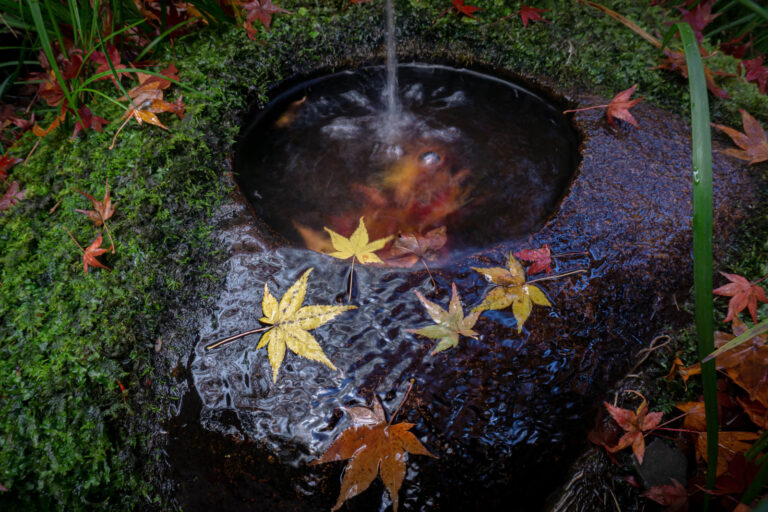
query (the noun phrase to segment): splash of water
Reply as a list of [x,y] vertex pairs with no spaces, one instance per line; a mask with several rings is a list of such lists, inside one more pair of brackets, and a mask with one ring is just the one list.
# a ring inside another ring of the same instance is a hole
[[401,108],[398,96],[398,84],[397,69],[398,65],[396,51],[394,7],[393,0],[387,0],[386,5],[386,43],[387,47],[386,66],[386,85],[384,91],[386,106],[386,132],[391,140],[395,138],[397,131],[397,120],[401,111]]

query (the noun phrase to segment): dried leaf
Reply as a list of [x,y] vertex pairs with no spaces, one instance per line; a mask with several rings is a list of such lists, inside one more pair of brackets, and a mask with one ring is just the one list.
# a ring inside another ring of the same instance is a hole
[[317,464],[350,459],[345,469],[342,481],[341,490],[333,511],[340,509],[344,502],[366,490],[379,473],[392,501],[393,512],[397,512],[399,501],[399,490],[405,477],[407,453],[434,457],[410,430],[415,424],[405,423],[390,425],[383,421],[383,409],[379,411],[374,410],[371,417],[382,420],[372,425],[354,425],[342,432],[321,457],[311,464]]
[[13,181],[2,197],[0,197],[0,211],[6,210],[12,206],[16,204],[24,198],[25,191],[20,191],[20,186],[18,182]]
[[491,283],[499,285],[488,293],[480,305],[474,308],[473,312],[479,311],[505,309],[511,305],[517,322],[518,333],[522,332],[523,325],[530,315],[534,304],[551,307],[551,304],[542,291],[536,286],[525,283],[525,273],[519,262],[510,254],[506,268],[497,267],[487,268],[481,268],[471,267],[476,271],[484,275]]
[[433,355],[449,348],[457,346],[460,335],[477,339],[478,333],[472,329],[483,311],[475,311],[465,317],[455,283],[452,283],[452,297],[447,312],[438,305],[430,301],[417,291],[415,292],[430,317],[437,325],[428,326],[420,329],[408,331],[418,335],[440,340],[432,353]]
[[8,154],[3,154],[5,155],[0,156],[0,180],[5,180],[8,175],[8,171],[14,166],[23,161],[21,158],[10,157]]
[[744,131],[744,133],[738,131],[727,126],[713,123],[712,126],[722,131],[728,135],[740,149],[730,148],[724,151],[725,154],[743,160],[748,161],[750,165],[768,160],[768,137],[763,129],[754,117],[749,114],[746,110],[740,109]]
[[465,5],[463,0],[452,0],[452,9],[455,9],[458,15],[464,15],[473,19],[477,19],[473,14],[478,11],[483,10],[483,8],[471,5]]
[[[660,64],[652,69],[662,69],[679,72],[684,78],[688,78],[687,60],[684,53],[674,51],[668,48],[664,48],[664,54],[667,58]],[[726,91],[719,87],[714,80],[714,74],[718,74],[728,76],[732,76],[725,73],[718,72],[714,72],[707,67],[703,66],[706,84],[709,91],[714,95],[721,98],[728,98],[729,96]]]
[[610,101],[608,105],[599,105],[577,109],[566,110],[562,112],[565,113],[579,112],[599,108],[606,108],[606,117],[610,125],[615,128],[614,117],[625,121],[636,127],[639,127],[636,121],[628,110],[633,107],[645,98],[645,96],[631,100],[629,99],[636,89],[638,84],[634,84],[632,87],[619,93]]
[[663,506],[668,507],[667,510],[671,512],[680,512],[688,510],[688,490],[680,484],[676,479],[672,478],[673,485],[662,485],[651,487],[640,495],[647,498]]
[[680,402],[675,405],[676,408],[686,413],[684,421],[684,427],[701,432],[706,431],[705,409],[704,402]]
[[367,230],[364,223],[363,217],[360,217],[359,224],[357,228],[349,238],[343,236],[326,227],[325,229],[329,234],[331,238],[331,242],[336,252],[330,253],[330,256],[340,259],[356,258],[361,264],[374,263],[382,263],[382,260],[373,253],[383,248],[392,237],[390,236],[370,242]]
[[[442,226],[433,229],[424,234],[412,233],[400,233],[395,240],[391,252],[393,258],[397,258],[397,262],[408,266],[412,265],[420,259],[430,260],[435,258],[439,250],[444,247],[447,241],[446,226]],[[407,261],[402,261],[408,257]]]
[[708,0],[698,3],[693,9],[689,11],[677,6],[677,8],[683,15],[682,17],[691,27],[699,44],[702,42],[703,32],[704,28],[722,13],[718,13],[714,15],[711,14],[711,9],[714,3],[714,0]]
[[756,284],[752,284],[744,277],[734,274],[720,273],[732,282],[714,290],[714,294],[731,297],[729,303],[728,314],[725,320],[726,322],[734,320],[740,312],[747,308],[752,318],[754,323],[757,323],[757,302],[768,302],[765,290]]
[[267,345],[268,356],[273,372],[273,381],[276,382],[278,373],[286,352],[286,347],[296,354],[311,360],[320,362],[332,369],[336,369],[313,336],[308,332],[325,324],[343,312],[357,308],[353,306],[335,306],[329,305],[301,306],[306,294],[308,278],[313,269],[309,268],[288,290],[278,302],[271,294],[266,283],[262,303],[263,316],[259,321],[274,326],[263,334],[257,346],[257,350]]
[[75,190],[90,200],[93,205],[94,210],[75,210],[86,215],[94,222],[96,226],[100,226],[114,214],[114,208],[111,201],[108,179],[106,183],[105,193],[103,201],[98,201],[91,195],[76,189]]
[[242,6],[246,12],[246,20],[244,26],[248,34],[249,38],[254,39],[256,30],[252,24],[257,18],[267,31],[270,28],[273,14],[283,13],[288,14],[291,12],[273,5],[272,0],[252,0],[251,2],[243,3]]

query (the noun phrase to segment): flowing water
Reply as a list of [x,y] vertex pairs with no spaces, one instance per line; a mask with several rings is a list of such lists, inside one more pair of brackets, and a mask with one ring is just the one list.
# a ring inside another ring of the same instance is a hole
[[440,66],[412,64],[399,67],[399,97],[402,104],[396,122],[395,138],[384,120],[389,118],[388,104],[380,99],[387,75],[383,67],[371,67],[324,76],[279,92],[271,104],[248,129],[236,161],[238,179],[259,216],[294,245],[325,251],[329,249],[324,225],[348,237],[363,215],[372,237],[423,232],[446,225],[451,255],[531,233],[553,212],[571,177],[575,164],[576,136],[560,112],[535,94],[515,84],[472,71]]
[[391,139],[395,139],[397,134],[397,118],[400,112],[400,107],[398,95],[398,88],[397,69],[398,65],[396,49],[395,28],[395,17],[393,0],[387,0],[386,5],[386,44],[387,48],[386,59],[387,80],[385,85],[384,92],[386,99],[387,112],[386,119],[386,130]]

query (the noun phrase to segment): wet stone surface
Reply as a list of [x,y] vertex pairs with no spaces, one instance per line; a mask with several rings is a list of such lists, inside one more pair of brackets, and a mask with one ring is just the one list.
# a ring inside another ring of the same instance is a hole
[[[349,263],[287,244],[259,218],[241,195],[217,214],[216,233],[222,249],[228,254],[227,274],[213,311],[199,311],[199,336],[182,375],[190,385],[177,414],[168,424],[167,460],[176,498],[184,510],[329,510],[337,499],[343,463],[308,467],[350,423],[341,406],[369,404],[375,392],[390,413],[400,402],[411,378],[416,382],[398,420],[416,423],[412,430],[439,460],[411,455],[400,499],[401,510],[503,510],[512,502],[521,510],[541,510],[583,445],[602,392],[631,366],[632,356],[665,326],[689,320],[674,305],[688,296],[690,284],[690,143],[687,126],[671,114],[642,103],[633,110],[641,128],[609,128],[598,110],[578,114],[574,123],[582,135],[581,165],[555,216],[530,237],[512,238],[463,255],[448,266],[433,269],[440,293],[436,293],[422,267],[407,269],[356,267],[355,309],[312,332],[339,372],[288,352],[275,385],[265,350],[255,350],[259,334],[207,353],[203,348],[218,339],[259,326],[264,282],[278,298],[306,269],[313,267],[304,304],[341,304],[345,299]],[[452,281],[458,285],[466,309],[478,303],[491,287],[471,266],[501,266],[509,252],[548,243],[554,253],[586,251],[588,256],[555,260],[555,273],[588,267],[588,273],[538,283],[555,306],[548,308],[536,307],[520,335],[511,311],[486,312],[476,324],[479,340],[462,339],[457,348],[430,357],[433,342],[406,332],[431,323],[413,292],[418,290],[446,308]],[[739,218],[739,203],[751,200],[749,176],[734,161],[715,155],[716,239],[724,244]],[[388,500],[379,480],[348,504],[348,510],[385,510]],[[573,97],[580,104],[605,104],[603,97]]]

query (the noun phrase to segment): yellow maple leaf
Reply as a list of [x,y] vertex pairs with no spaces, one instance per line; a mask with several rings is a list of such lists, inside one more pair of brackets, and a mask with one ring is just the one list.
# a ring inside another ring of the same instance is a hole
[[256,349],[266,346],[275,381],[286,352],[286,347],[296,354],[309,359],[320,362],[334,370],[337,369],[327,357],[319,344],[308,331],[323,325],[347,310],[356,309],[356,306],[341,306],[325,305],[301,306],[306,294],[308,278],[314,268],[310,268],[288,289],[279,302],[270,292],[266,283],[262,304],[263,317],[259,321],[274,326],[263,334]]
[[539,287],[525,283],[525,273],[523,268],[517,260],[510,254],[506,268],[499,267],[485,268],[471,267],[476,271],[484,275],[489,282],[498,285],[488,293],[481,304],[476,307],[471,311],[497,310],[506,308],[512,305],[513,313],[517,322],[519,334],[522,330],[523,325],[530,315],[534,304],[551,307],[550,303]]
[[382,260],[373,253],[383,248],[392,237],[391,235],[387,237],[370,242],[368,233],[364,223],[363,217],[361,217],[357,228],[349,238],[343,236],[326,227],[324,229],[329,233],[333,247],[336,251],[329,254],[337,259],[344,259],[353,258],[353,264],[355,257],[361,264],[374,263],[382,263]]

